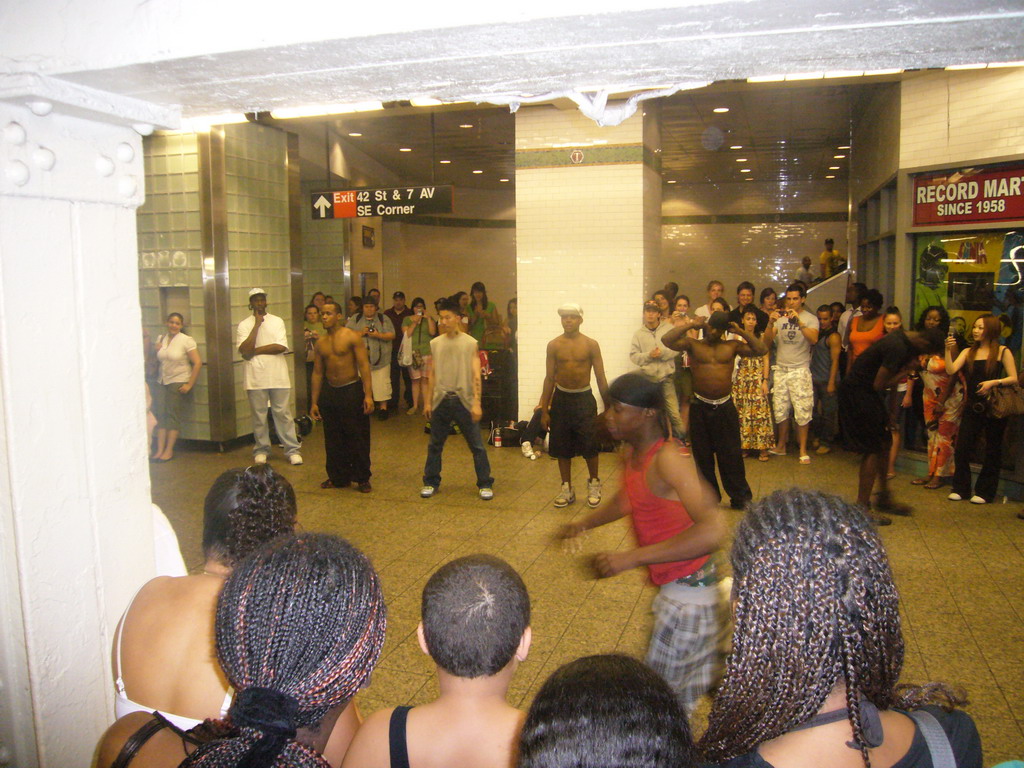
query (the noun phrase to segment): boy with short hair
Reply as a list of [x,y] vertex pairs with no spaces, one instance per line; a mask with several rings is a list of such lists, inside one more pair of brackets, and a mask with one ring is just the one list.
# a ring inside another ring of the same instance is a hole
[[440,335],[430,342],[432,365],[428,371],[423,413],[430,422],[430,437],[424,471],[421,498],[430,498],[437,492],[441,481],[442,453],[452,422],[459,426],[473,455],[479,497],[485,501],[493,499],[493,479],[490,475],[489,461],[478,424],[482,416],[481,399],[481,365],[475,338],[461,332],[461,319],[459,306],[448,299],[442,306],[439,315]]
[[679,442],[666,438],[663,388],[640,373],[628,373],[615,380],[610,387],[611,404],[606,422],[613,437],[626,443],[623,486],[611,499],[582,520],[564,526],[559,535],[562,539],[573,539],[585,531],[630,516],[640,546],[632,550],[598,553],[593,564],[601,577],[609,577],[630,569],[646,565],[652,582],[661,588],[652,606],[655,623],[645,662],[666,679],[689,714],[711,686],[720,668],[719,640],[724,621],[713,554],[720,546],[726,530],[716,497],[700,478],[692,459],[681,454]]
[[360,728],[345,756],[343,768],[387,768],[398,765],[422,768],[511,768],[515,761],[515,749],[525,714],[506,703],[507,690],[518,664],[527,658],[531,640],[529,594],[519,574],[501,558],[481,554],[463,557],[447,563],[432,575],[422,592],[422,619],[416,630],[420,646],[436,663],[440,697],[424,706],[387,708],[371,715]]

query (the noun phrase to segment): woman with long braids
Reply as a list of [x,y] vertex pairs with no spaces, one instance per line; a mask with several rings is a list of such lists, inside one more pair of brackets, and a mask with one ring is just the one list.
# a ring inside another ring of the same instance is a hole
[[384,601],[378,577],[366,557],[348,543],[336,537],[319,533],[279,538],[238,565],[225,584],[218,600],[216,619],[217,656],[236,693],[227,718],[215,735],[210,723],[185,733],[157,715],[134,714],[115,723],[101,742],[97,765],[139,768],[270,768],[330,766],[322,755],[336,721],[356,692],[364,685],[376,663],[383,645],[386,622]]
[[861,509],[831,495],[794,489],[771,494],[754,507],[738,525],[731,554],[735,627],[725,678],[712,705],[707,729],[698,746],[706,761],[735,768],[770,768],[774,765],[826,764],[836,768],[931,768],[933,762],[923,732],[937,724],[937,741],[950,747],[957,768],[981,768],[981,741],[971,717],[956,708],[967,703],[961,694],[938,682],[918,686],[898,685],[905,654],[896,589],[885,550],[872,524]]

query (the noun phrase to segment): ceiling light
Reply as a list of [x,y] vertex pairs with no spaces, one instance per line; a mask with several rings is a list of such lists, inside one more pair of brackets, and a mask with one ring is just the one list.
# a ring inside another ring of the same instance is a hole
[[670,184],[675,184],[678,182],[675,180],[669,180],[665,183]]
[[501,182],[507,182],[510,180],[507,178],[502,178],[498,180]]
[[827,169],[830,170],[840,170],[840,166],[831,166]]
[[412,107],[417,107],[440,106],[443,102],[435,98],[429,97],[424,97],[422,98],[415,98],[409,100]]
[[730,111],[728,107],[718,107],[713,109],[714,114],[715,113],[727,113]]
[[481,174],[484,172],[481,170],[473,170],[472,173],[475,174]]
[[364,134],[357,132],[351,132],[347,134],[349,135],[347,136],[354,137],[360,137]]
[[287,119],[349,113],[381,110],[384,108],[381,101],[365,102],[342,104],[317,105],[293,108],[287,108],[271,111],[271,117],[278,119]]
[[413,150],[412,149],[407,147],[403,147],[398,150],[401,152],[410,152]]
[[453,161],[447,160],[440,160],[439,163],[442,164],[449,164]]
[[753,179],[753,178],[748,176],[744,178],[744,181],[752,181]]
[[834,179],[837,177],[834,175],[826,175],[825,178],[828,179]]
[[730,148],[732,150],[738,150],[743,148],[743,145],[731,145]]
[[779,82],[785,80],[785,75],[768,75],[764,76],[748,77],[746,82],[751,83]]
[[471,124],[460,124],[459,128],[461,128],[467,129],[475,127]]
[[843,145],[836,148],[839,150],[847,150],[851,149],[851,145]]
[[983,64],[970,64],[950,65],[945,67],[945,70],[949,71],[964,70],[970,70],[983,69],[987,66]]
[[747,168],[740,169],[740,172],[743,173],[750,173],[751,171],[752,170],[748,168]]
[[833,156],[834,159],[842,159],[846,158],[846,155],[842,154],[838,154]]
[[748,158],[736,158],[735,161],[740,163],[745,162],[747,162]]

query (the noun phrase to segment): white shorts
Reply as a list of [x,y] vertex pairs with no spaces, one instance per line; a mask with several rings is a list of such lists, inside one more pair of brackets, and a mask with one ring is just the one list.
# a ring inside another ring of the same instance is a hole
[[391,400],[392,390],[389,365],[381,368],[371,370],[372,393],[374,401],[379,402],[387,401]]
[[809,368],[785,368],[777,367],[774,372],[773,406],[775,422],[780,424],[790,416],[790,410],[798,426],[804,426],[812,420],[814,399],[812,378]]

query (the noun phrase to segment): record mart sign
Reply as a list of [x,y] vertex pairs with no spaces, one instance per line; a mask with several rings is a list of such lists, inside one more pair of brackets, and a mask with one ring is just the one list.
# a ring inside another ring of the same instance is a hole
[[1024,165],[994,169],[969,170],[915,177],[913,226],[922,226],[1019,220],[1024,218]]

